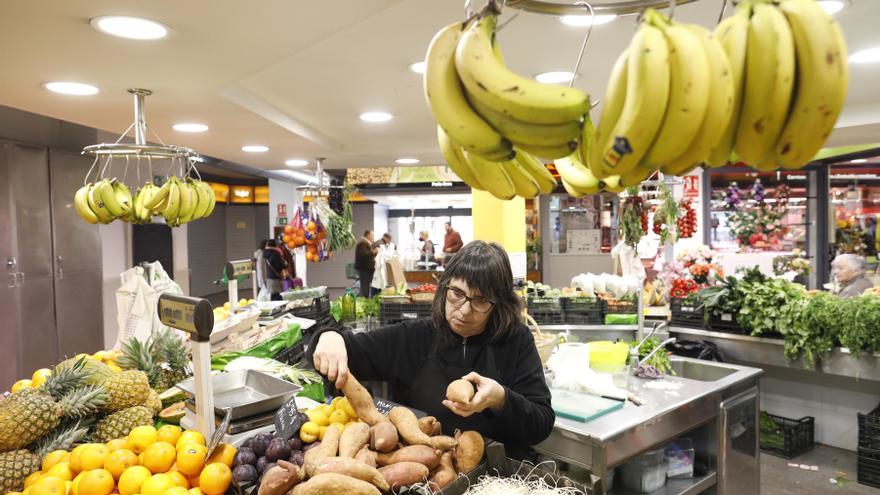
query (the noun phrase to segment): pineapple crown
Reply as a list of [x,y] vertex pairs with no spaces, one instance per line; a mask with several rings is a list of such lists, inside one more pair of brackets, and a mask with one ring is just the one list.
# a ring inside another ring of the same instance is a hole
[[47,454],[56,450],[71,450],[73,446],[87,439],[90,428],[94,422],[94,418],[83,418],[76,420],[64,423],[57,427],[38,441],[30,446],[29,450],[33,452],[42,458]]
[[126,369],[134,369],[143,371],[147,374],[151,386],[156,387],[162,380],[162,365],[176,372],[184,372],[188,366],[189,360],[188,352],[183,341],[176,336],[171,330],[163,329],[152,334],[150,338],[145,342],[132,338],[123,343],[121,349],[123,354],[117,361],[120,366]]
[[92,373],[86,366],[86,361],[87,357],[81,357],[72,363],[63,366],[59,365],[55,366],[52,373],[39,389],[57,399],[61,397],[70,391],[84,384],[90,378]]
[[108,395],[104,387],[96,385],[89,385],[71,390],[63,395],[59,400],[64,416],[70,418],[83,418],[94,414],[100,411],[106,404],[108,399]]

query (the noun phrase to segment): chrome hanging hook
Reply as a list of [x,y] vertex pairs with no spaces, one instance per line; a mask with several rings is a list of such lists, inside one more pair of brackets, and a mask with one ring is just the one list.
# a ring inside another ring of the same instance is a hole
[[590,23],[582,43],[572,76],[572,78],[569,82],[569,88],[573,87],[575,80],[578,76],[578,72],[587,46],[588,44],[595,21],[595,12],[593,6],[588,2],[578,2],[576,5],[586,8],[590,16]]
[[716,22],[720,23],[722,20],[726,11],[728,0],[722,0],[722,5],[721,10],[719,14],[718,21]]
[[668,17],[671,22],[673,20],[677,4],[677,0],[670,0]]

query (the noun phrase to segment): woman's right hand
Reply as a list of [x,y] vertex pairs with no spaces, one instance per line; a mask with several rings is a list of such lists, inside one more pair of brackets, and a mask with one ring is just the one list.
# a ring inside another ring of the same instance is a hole
[[332,381],[334,381],[337,388],[340,390],[345,383],[349,374],[347,352],[343,338],[339,333],[332,331],[328,331],[321,335],[315,348],[313,359],[315,369]]

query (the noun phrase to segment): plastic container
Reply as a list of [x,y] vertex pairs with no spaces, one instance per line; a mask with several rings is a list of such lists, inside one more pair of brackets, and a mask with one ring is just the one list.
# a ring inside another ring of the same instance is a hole
[[665,448],[665,454],[667,465],[667,478],[689,478],[693,477],[695,452],[692,440],[688,438],[682,438],[668,444]]
[[665,452],[664,448],[648,451],[621,465],[620,477],[625,488],[642,493],[649,493],[666,485],[667,467]]
[[857,417],[858,425],[858,447],[876,450],[880,450],[880,406],[879,406],[867,414],[858,413]]
[[763,426],[760,433],[760,449],[767,453],[788,459],[792,459],[811,450],[814,444],[815,419],[811,416],[804,417],[796,420],[774,415],[767,413],[766,415],[774,421],[777,427],[773,432]]
[[588,343],[589,351],[589,365],[594,371],[602,373],[618,373],[625,368],[629,349],[629,345],[622,342],[597,341]]

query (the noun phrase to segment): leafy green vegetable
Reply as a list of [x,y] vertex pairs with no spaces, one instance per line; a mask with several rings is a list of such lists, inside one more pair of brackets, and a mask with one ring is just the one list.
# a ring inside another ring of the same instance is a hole
[[805,288],[801,285],[792,283],[782,279],[771,279],[765,282],[743,282],[740,286],[744,296],[742,302],[742,306],[737,315],[737,322],[741,327],[751,330],[751,335],[757,336],[775,333],[785,334],[791,330],[791,325],[798,325],[796,314],[784,306],[788,304],[797,304],[798,300],[805,297]]
[[[658,338],[652,336],[645,341],[639,349],[639,356],[640,364],[651,365],[662,373],[676,375],[672,369],[668,351],[663,350],[658,351],[646,361],[641,360],[654,350],[661,342]],[[633,348],[640,343],[638,340],[630,341],[630,347]]]
[[874,294],[866,294],[845,301],[849,301],[851,306],[850,321],[840,327],[837,335],[841,345],[849,349],[855,357],[859,357],[861,350],[871,353],[880,351],[880,313],[880,297]]
[[[356,319],[362,319],[368,316],[379,317],[380,315],[380,300],[378,295],[371,298],[366,298],[358,296],[356,299]],[[340,321],[342,318],[342,309],[341,302],[342,298],[340,297],[331,302],[330,313],[336,321]]]

